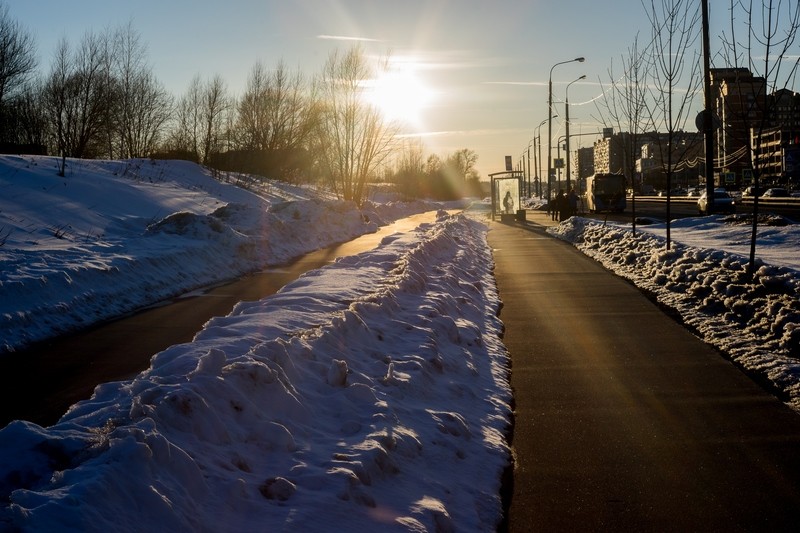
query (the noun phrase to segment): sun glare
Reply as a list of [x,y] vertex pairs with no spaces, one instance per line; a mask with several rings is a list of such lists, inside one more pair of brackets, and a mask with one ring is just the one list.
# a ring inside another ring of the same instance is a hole
[[371,85],[369,96],[370,102],[377,107],[387,120],[417,125],[421,124],[425,108],[430,104],[433,99],[434,93],[424,82],[418,74],[419,65],[411,61],[391,61],[387,68]]

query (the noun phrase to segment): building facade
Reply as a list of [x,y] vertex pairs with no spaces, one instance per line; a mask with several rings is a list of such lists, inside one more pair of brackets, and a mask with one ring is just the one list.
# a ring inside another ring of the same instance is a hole
[[[800,94],[783,88],[770,95],[770,114],[769,127],[751,130],[752,162],[759,170],[760,183],[766,186],[780,186],[790,188],[800,188]],[[742,185],[748,186],[752,179],[752,174],[748,173],[742,181]]]
[[747,68],[724,68],[710,70],[711,83],[710,87],[713,110],[719,120],[719,127],[715,128],[714,150],[715,158],[714,167],[720,176],[733,176],[734,183],[723,183],[723,177],[716,178],[715,185],[742,186],[743,182],[752,167],[750,145],[752,128],[763,128],[768,102],[766,80],[761,77],[754,77]]
[[698,133],[679,131],[670,134],[665,133],[647,132],[634,135],[628,132],[617,133],[594,142],[594,171],[598,173],[615,173],[625,175],[630,187],[637,191],[641,191],[644,184],[648,190],[654,189],[662,190],[667,187],[667,165],[671,164],[672,174],[671,187],[694,187],[699,182],[702,169],[700,158],[703,150],[702,136]]

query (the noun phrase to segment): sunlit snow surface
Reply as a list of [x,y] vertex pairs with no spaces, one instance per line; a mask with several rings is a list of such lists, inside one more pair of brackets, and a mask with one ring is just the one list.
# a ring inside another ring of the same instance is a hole
[[[500,481],[511,456],[504,436],[511,416],[507,353],[500,341],[499,305],[484,222],[440,212],[435,223],[385,238],[377,249],[311,272],[264,300],[239,304],[229,316],[211,319],[191,343],[174,346],[154,356],[150,368],[132,380],[98,385],[92,398],[77,404],[49,429],[16,420],[0,431],[0,491],[6,503],[0,512],[0,527],[36,531],[494,531],[501,517]],[[376,222],[422,210],[430,205],[370,205],[360,211],[350,204],[318,198],[279,199],[219,183],[194,164],[140,161],[123,163],[71,162],[73,172],[63,179],[55,176],[52,158],[0,158],[0,185],[15,192],[17,200],[0,204],[0,224],[13,229],[0,251],[4,267],[0,298],[6,347],[122,311],[171,293],[236,275],[376,228]],[[85,190],[102,184],[108,189],[90,201]],[[111,211],[93,212],[104,198],[114,198]],[[65,234],[55,235],[53,218],[69,225]],[[42,206],[49,201],[57,216],[46,216]],[[58,202],[38,191],[61,191]],[[289,194],[273,183],[270,194]],[[129,298],[122,307],[111,300]]]

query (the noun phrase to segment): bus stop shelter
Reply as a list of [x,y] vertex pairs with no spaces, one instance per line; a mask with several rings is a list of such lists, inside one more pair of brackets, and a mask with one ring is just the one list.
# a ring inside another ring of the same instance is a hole
[[526,217],[526,212],[521,205],[521,198],[522,182],[524,175],[524,171],[505,171],[489,174],[491,182],[492,212],[492,221],[499,215],[502,222],[524,221]]

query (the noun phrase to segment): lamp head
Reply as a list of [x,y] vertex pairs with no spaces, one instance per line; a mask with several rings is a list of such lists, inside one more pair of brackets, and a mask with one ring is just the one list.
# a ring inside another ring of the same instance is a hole
[[574,60],[574,61],[583,62],[585,61],[585,58],[583,57],[579,57]]

